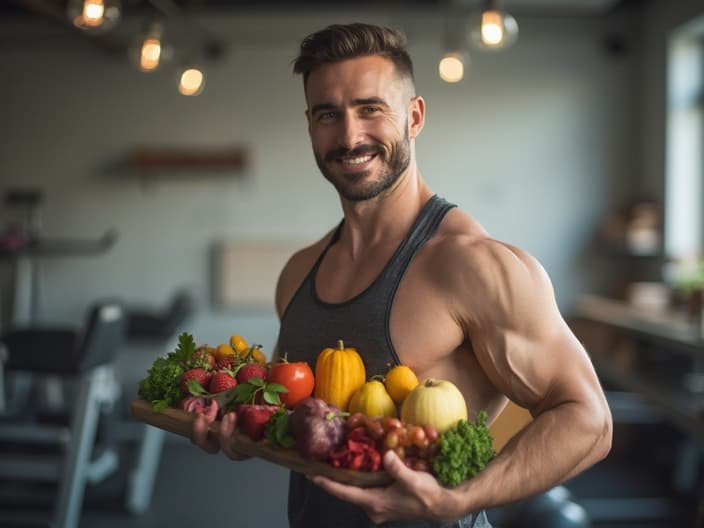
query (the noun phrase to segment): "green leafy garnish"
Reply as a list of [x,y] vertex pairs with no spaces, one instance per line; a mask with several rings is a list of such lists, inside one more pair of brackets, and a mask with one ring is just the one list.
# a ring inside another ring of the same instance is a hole
[[154,410],[158,411],[172,405],[176,405],[181,399],[181,391],[179,387],[179,380],[184,371],[184,367],[180,363],[169,358],[159,357],[154,361],[145,378],[139,382],[138,394],[140,398],[152,402],[152,406]]
[[496,455],[492,445],[492,437],[486,425],[487,415],[486,411],[480,411],[477,415],[476,423],[472,423],[466,420],[461,420],[453,427],[444,433],[439,442],[439,450],[433,461],[433,471],[440,482],[449,487],[454,487],[478,474]]
[[178,344],[175,351],[169,354],[169,357],[180,363],[185,367],[188,365],[196,349],[196,345],[193,336],[186,332],[184,332],[178,336]]
[[186,369],[195,349],[195,343],[192,335],[185,332],[178,336],[178,344],[175,350],[171,352],[165,357],[159,357],[155,360],[147,373],[146,377],[139,382],[138,397],[151,402],[153,410],[160,411],[168,407],[178,404],[182,396],[179,384],[181,376]]
[[270,445],[274,447],[280,447],[288,449],[294,447],[295,441],[290,429],[289,416],[285,408],[281,406],[272,416],[269,422],[267,423],[265,431],[266,437]]
[[279,394],[289,392],[285,386],[279,384],[266,382],[261,378],[257,377],[253,377],[244,382],[237,385],[221,393],[212,394],[203,389],[196,380],[191,380],[187,383],[190,393],[195,396],[203,396],[203,397],[216,400],[220,408],[224,412],[228,412],[234,409],[237,404],[251,404],[255,403],[257,395],[261,393],[263,401],[271,405],[281,405]]

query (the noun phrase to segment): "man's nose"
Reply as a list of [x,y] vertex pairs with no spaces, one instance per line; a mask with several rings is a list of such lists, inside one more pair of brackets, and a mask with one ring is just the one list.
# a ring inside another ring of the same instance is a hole
[[344,118],[341,123],[339,134],[339,141],[342,146],[346,148],[351,149],[363,143],[364,143],[364,126],[356,116],[347,114]]

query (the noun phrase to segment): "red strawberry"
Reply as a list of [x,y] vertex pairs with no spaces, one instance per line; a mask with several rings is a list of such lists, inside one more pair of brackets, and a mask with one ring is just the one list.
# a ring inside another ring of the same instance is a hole
[[227,355],[217,360],[216,365],[216,370],[225,370],[223,369],[231,370],[235,370],[241,361],[240,357],[233,355]]
[[187,385],[187,382],[192,379],[196,380],[204,389],[209,386],[210,381],[212,374],[206,371],[205,369],[199,367],[197,368],[192,368],[187,370],[181,375],[180,382],[180,388],[184,394],[191,395]]
[[214,355],[212,351],[213,350],[206,346],[201,346],[195,350],[191,358],[190,363],[191,367],[201,367],[210,370],[214,368],[216,364],[216,360]]
[[240,430],[253,440],[260,440],[264,435],[265,429],[273,414],[277,411],[279,407],[274,405],[241,404],[238,408],[237,413],[237,423]]
[[223,392],[237,385],[238,383],[230,370],[221,370],[213,374],[209,387],[210,393],[218,393]]
[[241,366],[238,370],[236,376],[239,383],[246,383],[249,379],[254,377],[258,377],[265,381],[267,380],[267,371],[266,367],[260,364],[256,363],[248,363]]

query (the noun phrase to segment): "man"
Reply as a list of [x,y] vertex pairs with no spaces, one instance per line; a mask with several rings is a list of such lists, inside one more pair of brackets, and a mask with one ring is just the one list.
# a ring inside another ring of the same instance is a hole
[[[410,366],[420,378],[449,379],[462,390],[471,415],[484,408],[492,421],[510,399],[530,410],[534,420],[477,476],[453,489],[443,488],[430,474],[409,470],[392,451],[384,455],[384,467],[396,481],[386,488],[362,489],[318,477],[310,479],[292,473],[289,497],[289,519],[292,526],[362,526],[390,521],[405,521],[393,526],[489,526],[482,510],[534,495],[571,477],[603,458],[610,448],[612,426],[608,407],[587,354],[561,317],[546,273],[534,259],[521,250],[491,238],[473,218],[434,195],[420,175],[414,143],[425,125],[425,101],[415,93],[412,66],[403,35],[390,29],[360,24],[329,27],[304,39],[293,69],[303,75],[308,127],[315,158],[323,175],[338,190],[345,220],[320,241],[294,254],[281,273],[275,301],[281,321],[278,349],[292,359],[313,362],[320,351],[341,339],[361,352],[369,374],[384,373],[393,362]],[[194,442],[212,453],[221,447],[233,459],[238,456],[228,448],[235,416],[223,418],[219,439],[207,438],[207,417],[199,417],[194,424]]]

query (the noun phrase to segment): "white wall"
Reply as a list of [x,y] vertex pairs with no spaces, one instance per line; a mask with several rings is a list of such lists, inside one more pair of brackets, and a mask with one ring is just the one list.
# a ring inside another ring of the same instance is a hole
[[[352,21],[354,17],[332,12],[315,15],[222,15],[203,21],[230,44],[224,60],[210,65],[207,89],[199,98],[184,98],[175,93],[172,71],[145,75],[137,73],[124,58],[108,55],[67,33],[46,28],[46,35],[24,49],[28,33],[7,28],[11,46],[0,47],[0,68],[13,76],[1,84],[3,140],[0,144],[0,186],[37,185],[44,189],[43,234],[58,237],[95,237],[114,226],[121,234],[113,249],[102,256],[45,259],[41,261],[41,320],[75,320],[98,295],[117,294],[134,304],[162,304],[177,285],[192,287],[205,307],[190,329],[201,342],[218,343],[236,331],[270,348],[277,332],[273,309],[264,313],[223,313],[209,308],[209,249],[216,240],[226,238],[315,240],[341,218],[336,194],[317,172],[310,150],[303,116],[304,104],[300,80],[289,69],[301,36],[330,22]],[[457,85],[445,85],[436,76],[436,63],[442,51],[442,20],[433,10],[393,16],[381,13],[364,19],[406,28],[410,37],[419,93],[426,97],[429,119],[417,146],[422,173],[433,189],[474,215],[497,237],[525,248],[541,259],[553,279],[560,304],[566,309],[577,293],[600,288],[599,272],[583,264],[585,250],[600,215],[621,199],[632,168],[631,138],[632,64],[628,55],[608,55],[602,41],[614,25],[598,19],[521,19],[521,36],[517,46],[500,54],[474,55],[467,80]],[[246,145],[253,159],[241,180],[202,173],[189,178],[163,178],[150,185],[118,167],[130,147],[149,144],[200,146]]]

